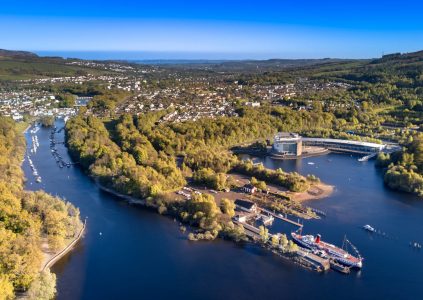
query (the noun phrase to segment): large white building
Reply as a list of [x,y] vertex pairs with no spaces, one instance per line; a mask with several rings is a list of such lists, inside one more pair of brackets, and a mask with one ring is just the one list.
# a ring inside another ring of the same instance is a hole
[[301,156],[302,152],[302,137],[295,133],[281,132],[276,134],[274,138],[273,148],[273,152],[278,155],[287,156]]

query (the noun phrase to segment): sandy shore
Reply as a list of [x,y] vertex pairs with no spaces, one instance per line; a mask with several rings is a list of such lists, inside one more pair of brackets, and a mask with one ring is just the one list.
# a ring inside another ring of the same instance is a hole
[[56,251],[52,251],[49,247],[48,243],[47,238],[43,238],[41,243],[41,247],[43,254],[43,261],[41,265],[41,272],[48,268],[52,266],[64,256],[71,251],[73,247],[82,237],[85,231],[86,226],[86,222],[84,222],[82,227],[79,232],[76,236],[67,240],[65,244],[67,244],[61,249]]
[[[268,190],[275,193],[282,192],[289,196],[296,201],[305,201],[317,199],[321,199],[330,196],[333,192],[335,187],[321,182],[320,183],[312,184],[310,188],[305,192],[291,192],[284,188],[273,184],[267,184]],[[239,186],[241,186],[249,182],[251,177],[247,176],[237,173],[230,173],[229,175],[236,181]]]
[[301,192],[297,193],[291,192],[287,192],[287,196],[288,194],[293,200],[303,202],[301,201],[306,201],[320,199],[325,198],[329,196],[333,193],[335,187],[334,186],[323,183],[316,183],[318,184],[314,184],[305,192]]

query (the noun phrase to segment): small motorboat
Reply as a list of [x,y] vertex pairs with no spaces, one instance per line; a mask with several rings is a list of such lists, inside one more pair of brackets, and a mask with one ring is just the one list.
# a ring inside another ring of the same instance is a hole
[[363,228],[364,229],[367,231],[372,232],[372,233],[377,231],[375,230],[376,229],[371,226],[367,224],[368,225],[364,225]]

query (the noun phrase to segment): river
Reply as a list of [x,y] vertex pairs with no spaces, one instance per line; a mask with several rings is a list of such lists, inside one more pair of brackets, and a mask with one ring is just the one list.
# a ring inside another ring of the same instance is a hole
[[[344,275],[331,271],[324,274],[315,273],[301,268],[254,245],[238,245],[229,241],[191,242],[180,232],[178,223],[151,210],[130,205],[109,194],[103,192],[77,167],[59,168],[50,152],[49,143],[49,129],[40,129],[37,133],[40,145],[37,153],[32,155],[32,159],[42,179],[42,183],[36,183],[26,159],[23,166],[27,179],[26,188],[30,190],[43,189],[52,194],[64,198],[79,207],[83,218],[87,217],[87,232],[76,248],[51,268],[58,278],[58,299],[221,299],[358,299],[423,299],[423,251],[414,250],[409,245],[410,240],[423,243],[423,202],[416,197],[390,191],[384,187],[381,174],[374,166],[374,162],[359,163],[356,157],[343,154],[332,154],[300,160],[278,161],[267,158],[262,160],[267,167],[318,175],[324,182],[337,186],[334,192],[329,198],[311,201],[306,204],[327,212],[327,217],[321,220],[305,221],[304,233],[321,233],[324,240],[340,245],[345,233],[365,258],[363,270]],[[361,227],[365,224],[370,224],[387,235],[367,234]],[[286,225],[276,222],[271,231],[289,231]],[[57,147],[65,160],[70,160],[63,144]],[[56,135],[57,140],[63,140],[63,131]],[[63,122],[57,121],[58,128],[63,127]],[[29,132],[27,138],[30,147]]]

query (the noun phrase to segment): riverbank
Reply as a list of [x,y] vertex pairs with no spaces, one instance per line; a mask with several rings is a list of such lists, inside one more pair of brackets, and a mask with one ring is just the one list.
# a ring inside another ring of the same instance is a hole
[[[129,203],[131,204],[135,204],[144,206],[148,206],[146,200],[127,195],[123,194],[120,193],[112,189],[108,188],[107,188],[100,183],[98,179],[99,178],[92,178],[95,183],[100,189],[117,197],[121,198],[125,200]],[[152,205],[150,205],[150,207],[157,208],[156,206]]]
[[49,251],[48,243],[45,241],[43,241],[42,246],[44,256],[45,256],[42,264],[41,271],[45,271],[46,269],[50,268],[58,261],[72,250],[73,248],[80,240],[82,238],[86,228],[86,220],[85,220],[81,229],[77,235],[74,238],[69,241],[65,247],[58,251],[54,252]]

